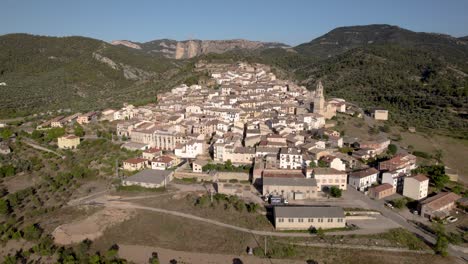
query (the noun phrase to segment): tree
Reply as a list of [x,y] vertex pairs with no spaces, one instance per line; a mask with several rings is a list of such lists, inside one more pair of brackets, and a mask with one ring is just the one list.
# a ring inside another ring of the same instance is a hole
[[446,236],[444,227],[439,223],[438,223],[434,226],[435,232],[437,237],[436,242],[434,246],[434,251],[435,253],[443,256],[447,256],[448,254],[447,250],[449,242]]
[[47,131],[46,140],[49,141],[56,139],[61,136],[65,135],[65,129],[63,128],[52,128],[48,130]]
[[5,140],[9,139],[13,134],[13,133],[9,128],[5,128],[1,130],[0,129],[0,134],[1,138],[3,138]]
[[387,153],[392,156],[395,155],[398,149],[396,145],[392,144],[391,144],[388,146]]
[[330,189],[330,194],[333,198],[334,197],[338,198],[342,196],[342,190],[335,186],[332,186]]
[[400,199],[396,199],[392,201],[393,206],[396,208],[401,209],[406,206],[407,202],[408,202],[406,198],[398,198]]
[[160,263],[159,259],[158,254],[157,252],[152,252],[152,254],[150,258],[149,259],[149,263],[152,264],[158,264]]
[[317,166],[316,162],[312,160],[309,165],[310,168],[316,168]]
[[439,175],[434,175],[433,174],[432,179],[436,188],[439,190],[443,189],[444,187],[450,180],[449,176],[448,176],[445,174],[437,174]]
[[117,244],[113,244],[109,249],[107,252],[106,256],[111,259],[114,258],[116,258],[119,250],[119,246]]
[[323,160],[318,160],[318,166],[321,167],[328,167],[329,164],[325,161]]
[[77,123],[76,125],[75,123],[74,130],[74,134],[79,137],[83,137],[85,134],[85,132],[82,126]]
[[452,192],[456,193],[457,194],[461,194],[463,191],[463,187],[460,185],[458,184],[452,188]]
[[324,237],[325,233],[325,232],[322,228],[319,228],[317,229],[316,230],[317,237],[318,236],[322,238]]
[[11,207],[9,201],[10,200],[4,199],[0,199],[0,214],[5,215],[7,215],[12,212]]
[[30,240],[30,241],[34,240],[38,240],[41,236],[42,232],[42,230],[38,225],[34,224],[28,226],[23,229],[23,236],[26,240]]
[[441,149],[437,149],[435,152],[434,157],[438,162],[442,162],[443,154],[442,150]]

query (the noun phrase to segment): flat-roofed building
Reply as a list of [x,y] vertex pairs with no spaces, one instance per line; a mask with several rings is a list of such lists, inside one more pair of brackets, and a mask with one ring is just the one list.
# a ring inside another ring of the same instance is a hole
[[335,169],[331,168],[314,168],[312,172],[312,176],[317,182],[318,189],[323,191],[324,190],[329,188],[333,186],[335,186],[342,190],[346,190],[347,186],[347,173],[342,171],[339,171]]
[[293,177],[263,177],[263,195],[280,195],[284,198],[293,200],[312,199],[317,197],[317,184],[315,179],[302,177],[303,178]]
[[382,109],[374,109],[371,114],[372,116],[375,120],[384,120],[382,121],[388,120],[388,110]]
[[346,226],[346,218],[343,209],[339,207],[325,207],[303,206],[274,206],[274,220],[275,228],[279,230],[305,230],[323,228],[321,229],[342,228]]
[[418,174],[418,175],[411,177],[405,177],[404,180],[403,191],[403,195],[412,199],[416,200],[420,200],[426,197],[427,197],[428,194],[429,178],[422,174]]
[[158,170],[146,169],[132,176],[126,178],[122,180],[122,186],[140,186],[146,188],[157,188],[164,187],[172,180],[174,172],[167,170]]

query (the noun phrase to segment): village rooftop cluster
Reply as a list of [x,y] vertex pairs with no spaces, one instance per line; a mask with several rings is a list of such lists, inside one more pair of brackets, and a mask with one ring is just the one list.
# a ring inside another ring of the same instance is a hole
[[[411,171],[416,168],[416,157],[403,151],[373,167],[369,166],[366,161],[386,152],[391,142],[388,138],[361,139],[343,136],[333,128],[334,124],[328,121],[338,113],[363,118],[364,111],[340,98],[325,99],[325,88],[319,79],[313,92],[292,82],[278,79],[268,66],[257,64],[199,64],[195,67],[197,71],[209,73],[211,80],[190,86],[182,84],[165,93],[157,94],[158,103],[137,107],[127,104],[119,110],[107,109],[100,114],[100,119],[115,122],[118,137],[124,141],[123,148],[141,151],[142,155],[123,161],[123,170],[139,172],[122,180],[122,185],[127,186],[135,185],[148,188],[163,187],[175,178],[188,178],[212,182],[217,192],[244,197],[261,195],[264,201],[275,205],[275,228],[280,229],[338,228],[347,226],[344,210],[338,207],[296,206],[296,202],[327,198],[341,194],[349,186],[375,199],[381,199],[397,193],[421,202],[416,213],[428,218],[448,216],[460,197],[453,193],[442,193],[426,199],[429,191],[429,178],[422,174],[412,175]],[[74,118],[81,124],[86,124],[97,117],[95,111],[83,115],[79,114],[68,117],[58,117],[40,126],[60,126]],[[59,147],[74,149],[80,142],[78,137],[68,135],[59,139]],[[373,109],[370,114],[374,120],[388,120],[388,111],[383,109]],[[343,148],[352,149],[351,153],[342,152]]]

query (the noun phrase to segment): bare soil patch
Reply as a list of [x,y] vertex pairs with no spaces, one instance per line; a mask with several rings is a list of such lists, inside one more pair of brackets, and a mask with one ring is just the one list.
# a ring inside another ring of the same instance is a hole
[[63,245],[66,245],[80,242],[86,239],[94,240],[102,236],[105,229],[117,224],[130,218],[133,214],[134,210],[127,210],[112,208],[105,208],[84,219],[61,225],[56,228],[52,233],[55,243]]

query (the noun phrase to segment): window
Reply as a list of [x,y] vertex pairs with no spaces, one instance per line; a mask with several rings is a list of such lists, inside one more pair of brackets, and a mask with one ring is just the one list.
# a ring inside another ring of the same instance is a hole
[[333,222],[333,218],[329,218],[328,220],[328,224],[329,223]]
[[320,223],[323,223],[323,218],[318,218],[318,222]]
[[314,219],[313,218],[309,218],[308,221],[309,223],[313,223],[314,221]]
[[278,222],[282,222],[280,223],[284,222],[284,218],[278,218]]
[[303,218],[299,218],[298,221],[300,223],[302,223],[304,219]]
[[289,218],[288,221],[289,222],[291,223],[295,221],[294,220],[293,218]]
[[338,217],[337,222],[342,223],[343,222],[343,218],[339,218]]

